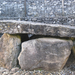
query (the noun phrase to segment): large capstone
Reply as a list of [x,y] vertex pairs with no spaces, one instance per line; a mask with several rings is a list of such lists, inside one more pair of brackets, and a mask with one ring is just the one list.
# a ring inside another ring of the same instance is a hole
[[58,37],[56,36],[63,37],[71,37],[75,38],[75,26],[64,25],[58,24],[51,24],[39,23],[35,22],[23,21],[9,20],[0,20],[0,33],[4,33],[15,34],[28,34],[41,35],[47,35],[52,36],[56,37],[54,36]]
[[20,47],[21,41],[20,36],[16,35],[3,34],[3,35],[0,39],[0,66],[6,68],[10,69],[15,66],[17,65],[17,59],[20,52]]
[[71,48],[73,44],[71,40],[65,40],[50,38],[38,38],[40,39],[30,40],[26,42],[23,42],[22,45],[22,49],[20,54],[18,58],[20,66],[21,66],[21,69],[30,70],[41,69],[45,70],[56,71],[61,70],[64,66],[66,62],[67,61],[69,56],[71,52]]

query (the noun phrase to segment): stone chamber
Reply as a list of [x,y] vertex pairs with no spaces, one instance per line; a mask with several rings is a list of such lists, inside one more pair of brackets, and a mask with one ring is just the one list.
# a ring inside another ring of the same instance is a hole
[[75,0],[0,0],[0,75],[75,75]]

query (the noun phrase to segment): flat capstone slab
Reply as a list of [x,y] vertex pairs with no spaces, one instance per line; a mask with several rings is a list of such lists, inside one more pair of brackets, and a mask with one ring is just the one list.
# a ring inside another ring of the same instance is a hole
[[51,24],[39,23],[26,21],[22,21],[8,20],[0,20],[0,33],[16,34],[23,33],[29,34],[42,35],[48,35],[53,36],[66,37],[75,37],[75,26],[65,25],[55,24]]

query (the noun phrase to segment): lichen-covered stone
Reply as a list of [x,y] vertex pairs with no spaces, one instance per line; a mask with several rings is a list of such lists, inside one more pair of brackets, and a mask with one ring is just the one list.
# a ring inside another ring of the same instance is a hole
[[20,36],[16,35],[3,34],[3,35],[0,39],[0,66],[6,68],[10,69],[15,66],[17,65],[17,58],[20,52],[20,47],[21,41]]
[[20,66],[21,66],[21,69],[30,70],[41,69],[45,70],[56,71],[61,70],[64,66],[66,62],[67,61],[69,56],[71,52],[71,47],[72,49],[73,44],[71,40],[67,41],[68,40],[64,40],[49,38],[38,38],[40,39],[30,40],[26,42],[23,42],[22,45],[22,50],[18,58]]
[[41,35],[48,35],[53,36],[66,37],[75,37],[75,26],[69,26],[57,24],[51,24],[39,23],[31,22],[23,21],[19,21],[9,20],[11,21],[7,20],[0,20],[0,33],[7,33],[11,34],[22,33],[32,34]]

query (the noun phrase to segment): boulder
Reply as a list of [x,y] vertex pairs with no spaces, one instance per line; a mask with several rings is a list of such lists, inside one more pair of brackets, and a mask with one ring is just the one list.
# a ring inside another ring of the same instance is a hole
[[18,33],[25,34],[29,34],[40,35],[44,35],[55,36],[58,37],[56,36],[63,37],[71,37],[75,38],[75,26],[66,25],[56,24],[49,24],[34,22],[27,21],[23,21],[9,20],[0,20],[0,33],[4,33],[15,34],[20,34]]
[[71,47],[73,46],[73,42],[70,40],[65,40],[50,38],[37,38],[39,39],[30,40],[26,42],[23,42],[22,45],[22,49],[20,54],[18,58],[20,66],[21,66],[21,69],[30,70],[42,69],[43,70],[56,71],[61,70],[63,68],[67,61],[71,52]]
[[17,65],[17,59],[20,52],[20,50],[21,40],[19,35],[15,35],[3,34],[3,35],[0,39],[0,66],[6,68],[10,69],[15,66]]

